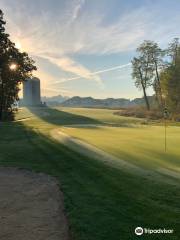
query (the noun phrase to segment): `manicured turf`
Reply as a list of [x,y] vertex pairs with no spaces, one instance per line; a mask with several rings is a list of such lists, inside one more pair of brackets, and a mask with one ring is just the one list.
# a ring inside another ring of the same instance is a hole
[[120,158],[145,168],[149,168],[153,169],[162,167],[167,169],[176,171],[180,173],[180,127],[169,127],[167,130],[167,151],[165,154],[164,137],[164,128],[160,126],[152,126],[132,128],[97,127],[93,128],[89,127],[77,127],[73,127],[63,128],[64,132],[74,137],[78,138],[91,144]]
[[[72,233],[75,240],[105,240],[154,239],[180,239],[180,233],[178,229],[180,223],[179,218],[180,211],[179,206],[179,194],[180,190],[179,181],[175,179],[171,182],[165,181],[163,182],[156,179],[151,179],[105,165],[97,160],[79,155],[66,147],[54,141],[49,135],[49,130],[61,126],[75,124],[103,124],[105,118],[107,119],[105,122],[124,125],[125,118],[114,116],[109,112],[103,116],[98,111],[94,110],[95,118],[92,114],[82,116],[82,110],[70,110],[61,111],[43,108],[41,109],[31,109],[34,115],[33,119],[22,122],[10,123],[3,123],[0,127],[0,164],[7,166],[17,166],[47,173],[58,178],[64,193],[66,210],[69,220]],[[107,127],[86,129],[76,128],[69,131],[79,131],[82,139],[82,131],[91,138],[90,133],[92,129],[92,136],[97,130],[105,143],[105,136],[111,135],[118,139],[121,130],[126,132],[121,136],[126,139],[126,144],[122,142],[124,148],[129,145],[132,133],[132,141],[140,141],[142,145],[145,141],[145,152],[148,144],[148,135],[144,138],[140,140],[134,137],[137,133],[132,131],[146,131],[153,132],[148,128],[140,127],[139,120],[131,119],[127,119],[130,128],[117,128]],[[138,226],[153,228],[173,228],[176,232],[172,235],[153,235],[137,237],[134,233],[134,228]],[[24,111],[19,113],[18,118],[29,116],[29,112]],[[172,154],[171,158],[174,166],[178,166],[178,160]],[[152,149],[150,147],[146,154],[151,154]],[[130,125],[137,123],[137,129]],[[96,144],[100,144],[100,140],[96,139]],[[176,137],[176,133],[172,131],[173,137]],[[153,148],[156,144],[150,143]],[[180,140],[177,135],[177,142]],[[129,141],[128,139],[127,134],[129,134]]]
[[[110,124],[115,127],[106,127],[108,126],[99,127],[80,127],[70,126],[63,128],[63,131],[70,135],[85,141],[102,149],[120,158],[146,168],[156,169],[157,168],[165,168],[171,170],[176,171],[180,173],[180,127],[172,126],[167,126],[167,150],[165,154],[165,131],[164,126],[146,125],[142,124],[144,120],[123,117],[114,115],[113,110],[109,110],[81,109],[69,109],[67,108],[63,110],[76,114],[82,114],[83,116],[92,117],[98,121]],[[125,124],[129,124],[129,127],[124,127]],[[122,127],[116,127],[120,125],[121,123]]]

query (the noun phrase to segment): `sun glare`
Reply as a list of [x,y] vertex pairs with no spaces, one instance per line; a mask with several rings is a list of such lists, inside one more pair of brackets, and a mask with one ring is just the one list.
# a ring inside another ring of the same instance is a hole
[[20,42],[18,40],[15,44],[15,47],[20,50],[22,49],[22,46]]
[[17,68],[17,64],[13,63],[8,67],[12,70],[16,70]]

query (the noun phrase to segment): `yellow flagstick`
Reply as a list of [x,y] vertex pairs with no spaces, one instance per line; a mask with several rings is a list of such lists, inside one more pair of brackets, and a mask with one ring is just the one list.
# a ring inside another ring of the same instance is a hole
[[166,118],[165,119],[165,153],[167,149],[167,140],[166,127],[167,127]]
[[167,125],[168,111],[166,107],[164,109],[164,120],[165,134],[164,138],[165,137],[164,141],[165,151],[166,153],[167,150]]

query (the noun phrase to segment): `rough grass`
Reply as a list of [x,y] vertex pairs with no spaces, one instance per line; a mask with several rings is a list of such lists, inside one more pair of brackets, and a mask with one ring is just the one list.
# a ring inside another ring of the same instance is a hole
[[[69,109],[69,113],[65,112],[48,109],[30,109],[36,116],[30,120],[20,123],[9,123],[1,124],[0,131],[0,164],[6,166],[17,166],[47,173],[58,178],[64,193],[66,210],[69,220],[72,233],[75,240],[119,240],[140,239],[134,235],[134,228],[138,226],[153,228],[173,228],[176,232],[172,235],[156,235],[142,236],[141,239],[180,239],[180,233],[178,232],[180,211],[179,206],[179,196],[180,188],[177,181],[171,184],[156,181],[156,179],[151,179],[134,175],[133,173],[123,171],[106,165],[93,159],[79,155],[66,147],[52,140],[48,134],[49,130],[58,126],[83,123],[90,124],[102,124],[105,119],[109,119],[105,122],[114,122],[119,124],[118,119],[112,119],[108,116],[97,117],[98,113],[95,118],[92,114],[87,116],[79,112],[73,113]],[[23,113],[24,115],[28,116],[29,112]],[[130,127],[129,131],[135,129]]]
[[157,109],[153,109],[148,111],[146,108],[142,107],[132,107],[118,111],[115,112],[116,115],[131,117],[145,118],[148,119],[154,120],[163,119],[163,112]]

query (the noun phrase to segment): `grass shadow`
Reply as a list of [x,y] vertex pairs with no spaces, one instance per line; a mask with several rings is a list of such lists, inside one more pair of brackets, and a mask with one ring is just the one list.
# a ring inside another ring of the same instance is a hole
[[102,122],[92,118],[70,113],[52,108],[45,106],[47,107],[28,107],[28,110],[36,116],[46,122],[57,125],[65,125],[88,124],[101,125],[104,123]]

